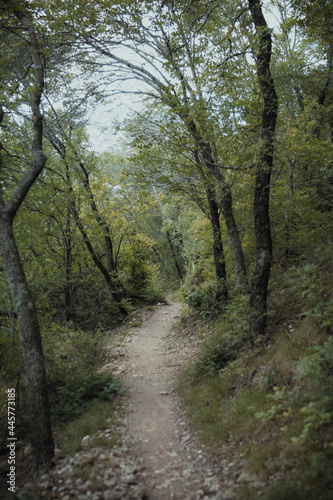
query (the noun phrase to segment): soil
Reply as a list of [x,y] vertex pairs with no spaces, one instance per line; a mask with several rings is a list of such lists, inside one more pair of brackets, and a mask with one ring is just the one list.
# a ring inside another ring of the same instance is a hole
[[126,406],[126,434],[125,439],[132,454],[140,459],[144,471],[146,490],[149,500],[204,498],[207,494],[218,499],[217,493],[222,487],[217,467],[210,463],[202,448],[196,443],[187,426],[175,385],[177,373],[191,354],[192,349],[174,341],[171,329],[173,322],[177,319],[180,307],[178,303],[157,307],[152,315],[146,319],[143,326],[139,329],[128,344],[127,357],[124,365],[125,379],[129,397]]
[[[194,353],[195,347],[186,338],[173,333],[172,326],[179,316],[180,305],[175,303],[157,305],[152,311],[145,310],[142,314],[142,325],[131,329],[129,335],[125,336],[118,347],[110,346],[105,370],[111,369],[124,383],[127,393],[117,411],[122,437],[121,444],[111,449],[95,445],[94,436],[85,436],[82,441],[82,450],[73,457],[59,458],[54,469],[39,480],[37,490],[34,484],[27,485],[18,497],[24,500],[28,498],[24,492],[29,491],[29,498],[93,500],[141,499],[158,500],[172,499],[185,500],[207,499],[216,500],[231,500],[237,498],[237,490],[241,482],[254,482],[255,478],[247,477],[225,459],[214,460],[190,431],[184,413],[180,396],[177,390],[177,375]],[[107,439],[114,431],[110,423],[110,428],[99,431],[99,437]],[[77,467],[87,469],[87,475],[77,476]]]

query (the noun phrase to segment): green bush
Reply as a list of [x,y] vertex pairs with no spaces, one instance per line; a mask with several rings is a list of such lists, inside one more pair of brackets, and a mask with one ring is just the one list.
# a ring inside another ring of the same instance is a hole
[[294,381],[295,388],[274,387],[274,393],[266,395],[267,401],[271,401],[269,408],[263,412],[257,412],[256,416],[265,423],[272,421],[279,422],[286,424],[280,429],[289,439],[288,452],[294,465],[287,481],[275,486],[263,496],[265,500],[293,499],[318,500],[330,500],[333,496],[333,387],[331,382],[333,373],[333,337],[331,336],[309,350],[299,364],[297,374]]
[[201,311],[201,315],[205,317],[217,311],[217,305],[215,299],[218,289],[218,284],[215,280],[202,283],[198,284],[192,284],[188,286],[183,286],[182,293],[185,304],[194,309],[198,309]]
[[94,399],[109,399],[122,391],[121,384],[109,373],[97,373],[97,364],[102,352],[103,336],[102,332],[88,332],[80,330],[71,330],[69,325],[62,327],[52,324],[44,334],[44,347],[48,386],[50,409],[52,417],[58,421],[70,421],[79,416],[85,408],[88,402]]
[[48,382],[49,400],[51,416],[56,420],[65,422],[70,421],[80,416],[87,405],[92,399],[107,400],[112,399],[112,397],[122,392],[122,387],[118,380],[113,378],[111,374],[103,373],[97,373],[93,371],[86,370],[86,372],[82,374],[82,368],[78,371],[70,369],[64,370],[63,367],[58,367],[58,370],[48,370]]
[[[301,371],[298,377],[299,387],[295,391],[296,398],[302,405],[300,410],[304,417],[304,426],[301,434],[293,438],[294,443],[301,443],[310,438],[311,438],[311,432],[318,430],[332,423],[333,419],[333,388],[332,384],[333,368],[333,338],[331,335],[327,340],[316,346],[301,360]],[[333,447],[333,442],[329,444]]]
[[225,312],[214,325],[210,333],[203,338],[201,353],[196,363],[195,368],[196,376],[212,377],[224,368],[231,362],[237,358],[240,350],[244,345],[248,336],[248,323],[247,314],[249,306],[249,300],[248,296],[242,295],[237,295],[234,299],[229,302]]

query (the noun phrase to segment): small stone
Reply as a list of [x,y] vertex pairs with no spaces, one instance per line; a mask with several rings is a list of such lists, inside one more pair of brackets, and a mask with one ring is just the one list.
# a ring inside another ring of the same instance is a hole
[[104,500],[120,500],[124,498],[125,498],[125,492],[122,490],[117,490],[113,491],[109,490],[105,490],[104,493]]
[[109,479],[105,481],[104,480],[104,484],[107,488],[111,488],[115,486],[117,481],[116,482],[116,478],[111,478],[113,479]]
[[219,488],[219,484],[218,483],[214,483],[210,486],[209,487],[209,493],[214,493],[218,492]]
[[147,499],[148,497],[145,491],[145,490],[144,486],[140,485],[139,485],[137,486],[136,486],[130,491],[129,496],[129,500]]
[[257,477],[252,474],[247,473],[246,471],[242,471],[240,475],[237,480],[237,483],[249,483],[257,481]]
[[136,484],[136,482],[137,482],[135,477],[134,474],[125,474],[127,475],[122,475],[121,478],[120,478],[123,483],[128,484]]
[[68,469],[64,474],[63,476],[65,480],[66,479],[65,483],[68,484],[69,481],[71,481],[71,477],[72,479],[74,473],[72,469]]
[[83,455],[82,455],[80,459],[81,466],[82,465],[87,465],[93,463],[94,459],[94,457],[91,453],[87,453]]
[[256,481],[251,485],[255,488],[255,489],[260,490],[264,488],[266,486],[264,482]]
[[224,500],[234,500],[235,498],[235,494],[233,490],[231,489],[227,490],[226,490],[221,493],[221,499]]
[[83,437],[81,443],[82,446],[87,446],[89,445],[91,440],[91,436],[87,435]]

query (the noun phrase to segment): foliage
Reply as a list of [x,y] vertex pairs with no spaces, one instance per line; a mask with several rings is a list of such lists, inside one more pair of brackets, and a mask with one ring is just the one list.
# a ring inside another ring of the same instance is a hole
[[204,335],[199,333],[202,339],[200,356],[192,368],[192,372],[195,378],[208,377],[214,377],[236,359],[246,344],[248,323],[247,322],[248,304],[249,296],[237,295],[227,306],[224,312],[218,319],[214,321],[209,332],[205,331]]
[[[314,346],[300,362],[300,373],[298,377],[301,388],[295,390],[297,401],[302,404],[300,411],[304,417],[304,426],[299,436],[291,438],[293,443],[300,444],[310,439],[315,431],[320,431],[326,428],[333,422],[333,391],[331,382],[331,378],[333,373],[333,338],[331,335],[328,339],[319,344]],[[333,447],[333,441],[327,444]]]
[[200,313],[203,317],[211,315],[215,312],[216,314],[218,305],[215,300],[216,292],[217,294],[218,284],[213,281],[211,282],[206,282],[202,283],[194,284],[189,288],[183,287],[183,297],[185,304],[194,309],[199,309]]
[[52,324],[44,333],[44,342],[50,406],[51,414],[55,421],[69,421],[79,416],[90,401],[94,399],[110,400],[116,395],[122,393],[123,389],[119,381],[109,373],[97,372],[97,363],[101,353],[101,348],[104,337],[101,332],[73,331],[69,326],[62,328],[58,325]]
[[[190,371],[184,373],[181,385],[184,395],[190,420],[202,439],[224,454],[233,455],[228,460],[234,462],[241,456],[247,470],[270,482],[270,488],[261,495],[267,500],[282,498],[302,498],[328,500],[332,492],[333,434],[333,397],[331,380],[333,367],[333,338],[326,335],[325,317],[330,318],[330,309],[320,308],[320,315],[312,314],[312,308],[320,297],[328,297],[330,269],[327,265],[327,256],[323,254],[315,267],[311,266],[293,275],[293,293],[296,297],[291,306],[297,311],[301,300],[303,310],[309,311],[307,318],[290,320],[292,308],[286,322],[284,318],[254,349],[244,342],[237,345],[237,329],[233,323],[239,314],[240,304],[243,303],[243,310],[246,316],[246,297],[236,297],[236,302],[230,309],[228,321],[215,323],[214,328],[201,328],[205,333],[197,359]],[[245,498],[257,498],[257,492],[249,488]],[[282,310],[285,306],[283,301],[274,305]],[[277,485],[270,479],[280,474]],[[216,358],[220,348],[225,358]],[[233,353],[233,360],[227,358]]]

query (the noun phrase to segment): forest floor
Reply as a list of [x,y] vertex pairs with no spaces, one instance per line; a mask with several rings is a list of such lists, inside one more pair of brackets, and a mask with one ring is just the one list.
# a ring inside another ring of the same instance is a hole
[[[192,499],[231,500],[236,498],[242,472],[222,458],[216,459],[199,443],[188,427],[177,385],[177,377],[179,372],[196,352],[196,346],[187,337],[177,334],[172,328],[179,315],[180,305],[175,303],[157,305],[153,310],[143,310],[140,327],[131,328],[127,335],[120,336],[115,346],[115,339],[107,349],[107,362],[102,369],[111,370],[121,379],[127,391],[116,410],[117,430],[122,438],[111,449],[103,444],[103,438],[106,442],[115,431],[115,424],[110,422],[110,428],[98,431],[99,441],[88,435],[83,438],[81,449],[73,457],[63,456],[59,449],[56,465],[49,474],[43,476],[38,482],[38,489],[30,485],[31,498],[93,500],[139,499],[160,500],[169,499],[188,500]],[[28,498],[25,493],[18,498]]]
[[230,483],[224,486],[219,465],[213,463],[188,428],[176,386],[177,374],[194,353],[195,347],[191,346],[184,338],[175,335],[171,328],[178,316],[180,305],[174,303],[157,307],[152,314],[148,314],[142,326],[131,339],[127,346],[126,357],[122,363],[128,395],[125,407],[126,432],[124,438],[132,455],[139,459],[143,470],[146,492],[150,500],[178,499],[182,500],[206,498],[223,499],[234,498],[234,492],[230,490]]

